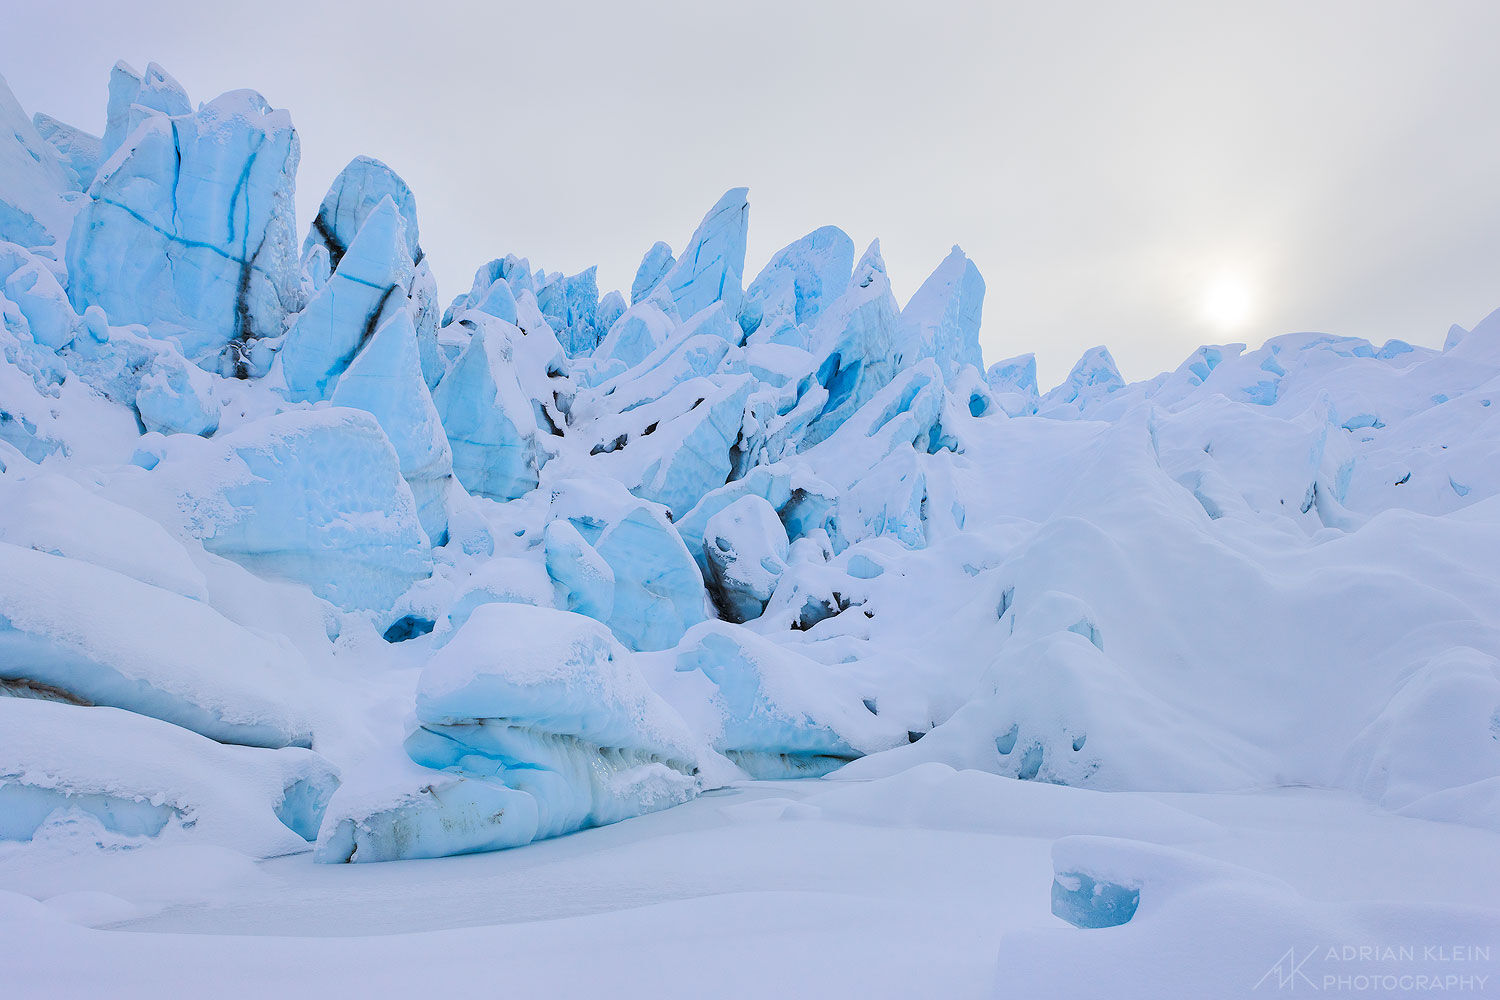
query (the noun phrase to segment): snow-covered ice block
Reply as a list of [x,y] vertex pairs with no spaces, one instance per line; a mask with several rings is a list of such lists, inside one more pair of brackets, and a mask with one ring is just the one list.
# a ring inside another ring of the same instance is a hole
[[33,124],[44,141],[53,147],[72,180],[74,189],[81,192],[86,190],[94,177],[102,160],[102,143],[100,138],[44,113],[39,112],[32,115]]
[[146,430],[164,434],[190,434],[208,436],[217,431],[220,420],[220,407],[213,394],[212,375],[189,363],[176,351],[169,348],[155,353],[150,368],[143,373],[135,397],[136,409]]
[[1059,871],[1054,877],[1051,893],[1051,905],[1053,914],[1080,928],[1097,928],[1117,926],[1128,922],[1134,915],[1139,905],[1141,891],[1138,887],[1100,880],[1082,871]]
[[636,367],[667,342],[677,325],[675,310],[669,314],[663,307],[664,303],[653,296],[628,307],[603,333],[596,349],[590,359],[593,376],[589,384],[595,384],[615,375]]
[[303,709],[298,706],[298,674],[306,666],[291,649],[242,628],[203,604],[88,563],[0,543],[0,687],[23,696],[117,707],[170,722],[222,742],[267,747],[310,746],[312,736]]
[[443,612],[437,616],[437,626],[434,632],[435,647],[439,648],[447,643],[465,623],[476,608],[491,603],[521,604],[542,607],[553,606],[557,588],[546,567],[533,558],[494,556],[485,561],[465,582]]
[[387,801],[350,792],[351,802],[364,798],[358,809],[338,802],[323,831],[319,860],[335,861],[425,857],[497,849],[615,821],[681,803],[697,794],[695,742],[682,718],[648,687],[627,652],[600,623],[576,614],[513,604],[491,604],[477,608],[458,634],[427,663],[419,682],[416,707],[417,725],[404,744],[413,761],[432,770],[415,795],[405,789],[419,776],[407,769]]
[[31,338],[40,346],[56,351],[72,343],[80,325],[62,286],[44,260],[12,244],[0,244],[0,274],[4,277],[0,290],[5,298],[14,304],[25,319]]
[[1064,382],[1041,397],[1036,412],[1054,416],[1086,412],[1090,405],[1123,388],[1125,383],[1112,356],[1106,347],[1100,346],[1086,351],[1070,372]]
[[538,803],[531,795],[506,786],[502,781],[427,769],[395,749],[369,758],[347,776],[327,807],[314,852],[314,860],[323,863],[363,863],[431,858],[498,850],[526,844],[537,838]]
[[517,378],[513,347],[504,334],[485,325],[477,329],[468,346],[434,393],[434,400],[452,450],[454,473],[467,491],[496,500],[511,500],[537,487],[540,464],[535,413]]
[[570,357],[586,355],[595,349],[605,331],[594,326],[599,304],[599,296],[596,278],[597,267],[590,267],[575,275],[558,278],[539,287],[536,292],[538,306],[552,328],[557,332],[560,343]]
[[679,676],[699,673],[712,684],[691,697],[704,699],[713,747],[756,778],[808,777],[822,775],[861,755],[864,750],[882,749],[896,742],[893,726],[882,724],[852,692],[838,670],[828,670],[794,651],[736,625],[708,621],[687,633],[675,654],[674,669]]
[[746,496],[755,495],[767,501],[781,520],[790,541],[823,527],[835,504],[835,490],[829,483],[815,476],[802,465],[777,464],[754,466],[742,477],[709,492],[687,513],[673,523],[706,578],[710,571],[704,549],[704,540],[708,521],[722,510]]
[[372,415],[362,410],[335,408],[291,411],[258,420],[208,440],[180,437],[168,439],[164,457],[149,475],[172,499],[182,530],[202,540],[206,549],[240,563],[255,572],[305,583],[316,594],[346,609],[389,609],[410,585],[431,573],[432,559],[411,489],[402,477],[398,455]]
[[126,846],[150,838],[226,846],[258,858],[303,851],[315,837],[323,811],[339,782],[337,770],[315,752],[297,747],[270,749],[225,745],[176,726],[113,708],[76,706],[22,698],[0,698],[0,727],[7,736],[0,744],[0,839],[29,841],[87,815],[111,838],[100,846]]
[[[649,444],[660,456],[643,469],[635,494],[662,504],[678,517],[687,513],[709,491],[723,484],[734,470],[734,448],[740,436],[745,406],[754,381],[747,375],[722,376],[718,384],[709,381],[685,383],[674,394],[676,403],[687,406],[687,412],[673,419],[659,421]],[[649,417],[656,417],[655,409],[642,412]],[[672,404],[663,399],[662,407],[671,408]]]
[[985,374],[986,380],[999,405],[1009,416],[1014,417],[1035,413],[1040,398],[1037,382],[1035,354],[1025,354],[997,362],[989,367]]
[[1197,855],[1175,848],[1109,837],[1083,835],[1060,838],[1052,847],[1054,878],[1051,891],[1052,913],[1077,927],[1088,929],[1115,927],[1129,922],[1144,903],[1149,910],[1159,908],[1169,897],[1216,883],[1237,882],[1259,889],[1288,891],[1290,887],[1270,877],[1236,866]]

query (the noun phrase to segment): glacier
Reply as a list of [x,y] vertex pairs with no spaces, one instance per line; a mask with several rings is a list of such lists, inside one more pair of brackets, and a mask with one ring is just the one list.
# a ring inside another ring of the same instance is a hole
[[[569,859],[571,842],[631,845],[623,829],[730,828],[773,839],[799,824],[993,831],[1051,860],[1037,903],[1103,948],[1159,921],[1201,922],[1238,900],[1267,941],[1279,915],[1306,912],[1309,931],[1384,923],[1386,910],[1320,910],[1297,880],[1205,853],[1244,799],[1270,790],[1317,789],[1378,824],[1442,824],[1459,858],[1500,828],[1500,312],[1432,347],[1310,332],[1198,348],[1175,370],[1131,383],[1103,345],[1087,351],[1058,386],[1041,385],[1031,353],[990,361],[981,346],[986,281],[958,246],[901,302],[879,246],[820,225],[747,272],[750,192],[731,187],[681,243],[650,242],[627,290],[602,287],[600,270],[552,271],[503,246],[442,306],[411,187],[386,162],[359,155],[338,173],[304,232],[294,213],[300,141],[290,114],[243,90],[196,105],[162,67],[113,69],[103,136],[22,109],[0,80],[0,874],[51,858],[194,857],[219,850],[260,861],[395,862],[518,849]],[[1041,931],[1001,946],[1023,983],[1067,943]],[[1437,910],[1411,926],[1451,929]]]

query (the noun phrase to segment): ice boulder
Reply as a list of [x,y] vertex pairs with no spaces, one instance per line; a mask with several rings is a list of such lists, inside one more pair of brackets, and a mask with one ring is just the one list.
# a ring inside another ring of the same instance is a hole
[[338,782],[338,772],[318,754],[302,748],[265,749],[221,744],[177,726],[112,708],[76,706],[22,698],[0,698],[0,727],[7,736],[0,744],[0,840],[23,841],[60,837],[82,827],[98,846],[125,847],[152,841],[206,844],[228,847],[254,857],[271,857],[307,850]]
[[754,342],[783,343],[806,346],[801,330],[813,324],[825,306],[841,295],[849,284],[854,258],[854,243],[841,229],[826,225],[778,251],[747,289],[740,315],[740,324]]
[[526,844],[537,838],[538,806],[533,796],[507,786],[503,781],[428,769],[413,762],[402,752],[394,750],[368,758],[346,778],[328,805],[313,854],[316,863],[364,863],[431,858],[498,850]]
[[899,368],[923,358],[935,359],[947,382],[953,385],[961,369],[970,366],[983,371],[983,362],[978,338],[981,321],[985,284],[977,268],[956,245],[949,255],[915,293],[901,312],[900,352],[896,363]]
[[547,572],[557,588],[560,605],[567,610],[578,613],[602,622],[607,622],[613,614],[615,582],[613,570],[583,537],[572,523],[564,519],[548,521],[543,534]]
[[707,619],[706,594],[697,564],[665,516],[647,505],[640,505],[605,530],[593,546],[615,576],[613,611],[606,624],[622,642],[634,650],[658,650],[673,647],[689,627]]
[[300,143],[286,111],[273,111],[257,93],[235,90],[190,113],[149,110],[110,153],[113,131],[106,131],[105,159],[72,230],[67,252],[70,297],[77,309],[99,304],[114,323],[144,323],[156,337],[174,339],[188,359],[226,375],[244,376],[265,371],[255,341],[280,335],[287,315],[301,304],[294,236],[294,179]]
[[143,373],[135,397],[135,406],[142,423],[148,431],[166,434],[190,434],[208,436],[217,431],[220,420],[220,408],[214,397],[212,381],[214,376],[191,364],[176,351],[169,348],[154,353],[151,366]]
[[788,544],[787,534],[774,508],[761,496],[750,494],[740,498],[709,518],[704,531],[704,554],[709,567],[709,588],[722,617],[731,622],[744,622],[757,617],[762,613],[786,567]]
[[1204,892],[1205,888],[1226,884],[1261,895],[1292,892],[1288,884],[1261,873],[1172,847],[1103,836],[1079,835],[1062,837],[1052,845],[1054,879],[1051,890],[1052,914],[1081,929],[1116,927],[1130,922],[1143,906],[1148,914],[1159,910],[1174,896]]
[[13,245],[0,243],[0,274],[3,278],[0,294],[14,304],[24,318],[32,341],[55,352],[72,342],[80,325],[63,288],[44,260]]
[[394,200],[386,196],[372,209],[343,253],[331,276],[299,315],[293,318],[277,360],[283,375],[288,398],[297,402],[330,398],[338,379],[380,325],[406,304],[406,288],[412,280],[412,266],[402,217]]
[[102,310],[96,306],[87,309],[65,360],[72,374],[105,397],[133,410],[133,416],[148,433],[210,435],[218,429],[222,408],[216,393],[218,376],[188,362],[173,342],[152,338],[144,326],[110,327]]
[[1035,413],[1040,398],[1038,389],[1035,358],[1034,354],[1026,354],[994,363],[985,373],[985,379],[997,403],[1009,416],[1014,417]]
[[447,533],[447,506],[453,481],[452,453],[436,408],[422,376],[417,335],[408,311],[399,310],[378,329],[340,379],[330,401],[335,405],[363,409],[373,414],[396,450],[402,475],[412,490],[422,527],[434,545],[445,544]]
[[707,578],[711,572],[703,549],[708,521],[727,507],[750,495],[764,499],[776,512],[790,541],[825,526],[828,516],[835,506],[835,490],[828,482],[814,475],[802,464],[779,463],[752,467],[745,475],[709,492],[687,514],[674,521],[675,527]]
[[[692,712],[694,718],[707,716],[712,747],[758,779],[821,776],[865,753],[905,742],[906,732],[894,719],[880,720],[859,697],[849,675],[837,668],[830,668],[744,628],[722,622],[707,622],[691,630],[679,645],[673,666],[680,679],[700,674],[708,683],[706,711]],[[684,705],[697,699],[685,691],[681,696]]]
[[748,188],[735,188],[725,193],[704,218],[681,255],[661,280],[674,301],[680,316],[687,319],[716,302],[723,302],[732,314],[737,314],[742,298],[742,282],[748,223]]
[[204,604],[87,563],[0,542],[0,692],[26,697],[116,707],[176,724],[221,742],[267,747],[312,744],[309,724],[296,704],[297,672],[305,667],[294,651],[237,625]]
[[258,573],[304,583],[316,594],[346,609],[388,609],[414,582],[431,574],[432,560],[411,489],[401,476],[400,459],[373,415],[360,409],[294,410],[258,420],[207,441],[183,437],[168,439],[169,448],[149,476],[171,498],[182,530],[202,540],[205,547]]
[[[624,819],[681,803],[697,794],[695,743],[683,719],[646,684],[631,658],[603,625],[580,615],[512,603],[478,607],[456,636],[429,661],[418,683],[416,726],[404,744],[413,761],[433,770],[429,796],[326,824],[321,860],[379,860],[391,857],[425,857],[510,846]],[[389,834],[392,828],[409,832],[404,844]]]
[[[740,436],[746,403],[754,382],[749,375],[728,375],[684,383],[659,407],[641,410],[657,425],[649,445],[658,456],[642,470],[634,493],[662,504],[678,517],[688,512],[708,492],[726,482],[735,470],[733,453]],[[662,420],[657,411],[680,408],[686,411]]]
[[472,493],[503,501],[519,497],[537,487],[540,462],[536,420],[532,405],[517,379],[512,346],[502,334],[484,326],[477,328],[464,353],[437,388],[433,398],[452,449],[454,471],[461,484]]

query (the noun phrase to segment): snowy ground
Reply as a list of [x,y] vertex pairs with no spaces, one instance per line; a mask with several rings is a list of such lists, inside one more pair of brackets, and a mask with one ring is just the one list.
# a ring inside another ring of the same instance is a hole
[[[930,766],[870,782],[750,782],[653,815],[505,852],[364,866],[321,866],[304,854],[253,863],[219,848],[159,848],[40,861],[34,852],[0,861],[0,887],[50,900],[43,905],[5,895],[8,996],[386,996],[472,989],[483,982],[514,996],[988,996],[1231,997],[1276,994],[1276,976],[1261,982],[1291,948],[1317,986],[1325,975],[1468,975],[1474,996],[1500,992],[1499,834],[1394,816],[1344,793],[1292,788],[1242,794],[1099,793]],[[1051,844],[1070,834],[1108,834],[1161,844],[1282,881],[1286,887],[1254,895],[1249,874],[1197,890],[1189,904],[1142,913],[1124,927],[1080,931],[1050,914]],[[1411,960],[1329,959],[1328,947],[1416,948]],[[1396,934],[1381,918],[1391,899],[1423,912]],[[1433,946],[1449,949],[1441,961],[1422,951]]]

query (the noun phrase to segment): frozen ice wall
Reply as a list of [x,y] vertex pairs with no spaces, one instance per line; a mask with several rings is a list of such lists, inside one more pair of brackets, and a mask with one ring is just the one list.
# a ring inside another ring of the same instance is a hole
[[[205,838],[264,855],[316,841],[320,860],[365,861],[498,849],[667,807],[737,778],[880,775],[929,762],[1099,789],[1228,789],[1296,782],[1350,788],[1387,808],[1436,819],[1494,825],[1500,777],[1500,318],[1451,333],[1442,351],[1309,333],[1199,349],[1174,372],[1126,384],[1104,346],[1088,352],[1060,386],[1040,387],[1029,354],[984,366],[979,342],[986,282],[956,247],[906,303],[897,300],[877,241],[862,252],[835,226],[820,226],[747,271],[748,192],[731,188],[680,245],[651,244],[627,294],[505,252],[441,310],[419,227],[419,195],[383,162],[359,156],[339,175],[301,237],[291,210],[299,143],[289,115],[243,90],[194,106],[167,72],[119,65],[111,76],[105,136],[23,112],[0,86],[0,695],[0,730],[28,734],[0,768],[1,838],[44,841],[84,823],[105,843]],[[1132,887],[1083,867],[1059,869],[1057,907],[1083,925],[1123,919]]]

